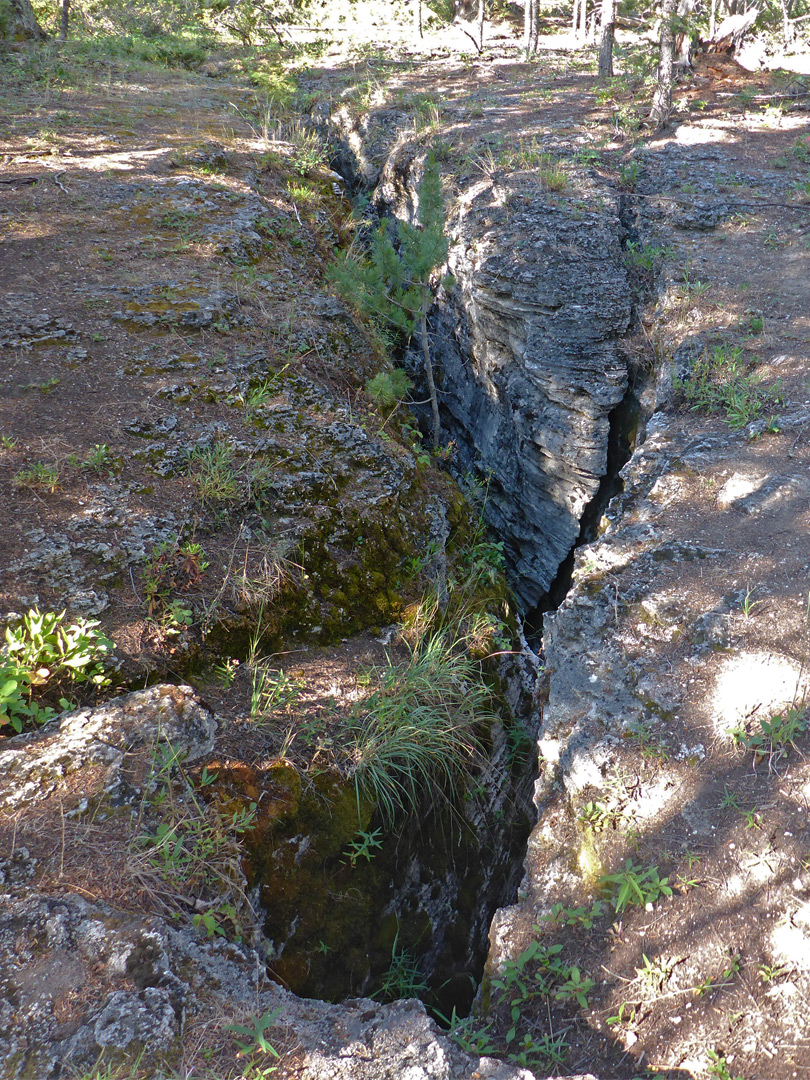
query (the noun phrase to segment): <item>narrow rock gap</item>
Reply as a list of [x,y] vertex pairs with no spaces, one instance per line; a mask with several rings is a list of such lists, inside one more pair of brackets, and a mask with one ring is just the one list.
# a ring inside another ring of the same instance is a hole
[[578,548],[592,542],[597,538],[603,513],[612,499],[621,492],[623,485],[620,473],[632,454],[641,418],[641,408],[636,385],[631,385],[621,402],[609,414],[609,432],[606,470],[596,494],[586,508],[581,518],[579,535],[573,547],[560,565],[558,572],[550,587],[536,607],[525,615],[525,631],[529,642],[537,651],[542,647],[543,615],[557,610],[571,588],[575,557]]
[[[303,992],[336,1000],[358,994],[379,994],[387,978],[386,966],[398,949],[408,948],[421,963],[425,986],[417,992],[438,1017],[469,1014],[488,955],[488,929],[496,909],[514,902],[521,874],[526,843],[533,821],[531,796],[537,769],[532,747],[533,734],[528,732],[528,750],[518,768],[511,764],[501,776],[511,787],[506,814],[466,837],[436,816],[411,823],[396,842],[394,856],[386,866],[365,867],[369,880],[381,871],[388,877],[389,898],[378,910],[367,909],[356,917],[387,926],[387,933],[378,936],[368,975],[358,983],[353,977],[351,961],[334,954],[323,964],[319,958],[310,958],[312,973]],[[605,472],[580,518],[578,534],[551,583],[535,605],[522,613],[523,627],[532,650],[540,652],[544,613],[557,609],[570,588],[576,548],[595,539],[604,510],[622,486],[620,472],[632,454],[641,414],[638,389],[631,378],[631,386],[607,415],[608,431]],[[346,151],[332,158],[332,166],[344,177],[349,197],[356,202],[358,197],[372,194]],[[621,247],[637,239],[636,225],[629,201],[622,197],[618,209],[618,237]],[[420,934],[407,929],[406,911],[423,920],[431,946],[420,950]],[[629,334],[637,325],[641,291],[631,287]],[[430,328],[439,338],[447,328],[434,314]],[[458,419],[443,405],[443,419],[458,428]],[[408,364],[407,349],[394,354],[394,362]],[[333,974],[337,966],[345,967],[343,985]],[[487,862],[498,866],[495,872],[481,874]],[[418,424],[424,418],[418,406],[412,410]],[[436,932],[437,921],[451,923]],[[522,717],[528,728],[536,717]],[[419,394],[418,368],[413,368]],[[369,935],[365,947],[372,949]]]

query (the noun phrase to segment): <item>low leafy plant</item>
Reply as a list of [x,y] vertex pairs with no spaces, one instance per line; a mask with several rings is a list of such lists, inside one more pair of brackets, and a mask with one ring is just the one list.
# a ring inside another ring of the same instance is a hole
[[619,172],[619,182],[621,189],[629,191],[635,191],[641,170],[639,162],[632,158],[629,162],[621,166]]
[[599,887],[607,893],[616,913],[622,912],[629,906],[644,906],[649,903],[653,903],[662,896],[672,896],[672,889],[668,883],[668,877],[661,878],[656,866],[645,867],[627,858],[623,871],[600,877]]
[[782,397],[778,383],[770,387],[764,386],[760,375],[749,371],[740,346],[717,345],[702,354],[694,364],[688,378],[677,383],[691,409],[721,414],[721,419],[735,429],[741,429],[761,417],[766,406],[781,403]]
[[724,1055],[714,1050],[708,1050],[708,1056],[709,1060],[708,1075],[716,1080],[743,1080],[742,1076],[732,1076],[728,1063]]
[[741,811],[742,809],[739,798],[735,792],[734,792],[725,785],[724,788],[724,792],[720,802],[720,808],[733,808]]
[[613,1027],[630,1026],[635,1022],[636,1012],[635,1006],[628,1002],[622,1002],[618,1009],[617,1013],[607,1018],[606,1022],[608,1026]]
[[159,617],[168,630],[182,629],[182,625],[190,625],[193,615],[190,608],[172,597],[174,591],[186,591],[197,585],[209,564],[201,545],[194,541],[181,541],[178,536],[173,536],[155,547],[144,563],[144,588],[147,613],[151,616]]
[[581,926],[585,929],[591,929],[597,919],[601,917],[606,911],[606,905],[598,900],[590,907],[565,908],[561,903],[556,903],[552,906],[550,914],[544,917],[545,919],[555,921],[562,925],[571,926]]
[[731,733],[736,744],[753,751],[760,758],[767,757],[770,764],[774,764],[787,754],[791,748],[795,748],[797,738],[807,730],[807,714],[805,708],[790,708],[782,712],[759,720],[759,731],[749,732],[742,726],[732,729]]
[[197,876],[203,866],[213,858],[226,842],[228,835],[241,835],[252,827],[257,813],[254,805],[235,811],[226,819],[210,821],[198,804],[199,816],[190,814],[175,821],[157,823],[154,832],[141,834],[138,838],[139,845],[147,851],[151,861],[168,874],[183,881]]
[[732,983],[741,970],[741,963],[738,955],[729,952],[729,961],[718,976],[709,976],[694,988],[693,992],[696,997],[702,997],[713,991],[726,987]]
[[[105,670],[105,662],[114,649],[113,643],[99,629],[100,623],[79,618],[73,622],[65,622],[66,613],[41,612],[34,606],[20,620],[6,626],[4,643],[0,649],[0,726],[9,725],[19,733],[27,722],[42,724],[57,714],[51,705],[39,703],[35,695],[48,695],[53,701],[59,692],[78,684],[88,683],[98,688],[109,685],[110,679]],[[62,709],[71,707],[71,702],[61,696],[57,702]]]
[[358,829],[355,840],[349,843],[347,849],[343,854],[353,868],[361,858],[371,861],[382,847],[382,829],[378,828],[372,831],[366,831]]
[[192,917],[192,924],[199,929],[204,929],[208,937],[227,936],[226,928],[227,924],[238,925],[238,914],[234,905],[230,904],[223,904],[203,912],[195,913]]
[[792,969],[790,967],[778,965],[769,965],[764,963],[757,966],[758,976],[762,984],[770,984],[790,974]]
[[475,1016],[471,1015],[463,1018],[459,1017],[454,1006],[449,1020],[440,1014],[440,1018],[448,1024],[448,1033],[451,1039],[466,1052],[480,1056],[491,1056],[497,1052],[497,1047],[492,1032],[492,1022],[481,1023]]
[[625,250],[625,261],[628,266],[637,270],[652,271],[656,265],[669,256],[671,249],[650,244],[640,244],[631,241],[627,243]]
[[646,954],[642,954],[642,966],[636,969],[636,974],[641,981],[650,991],[658,993],[663,990],[670,977],[672,968],[663,958],[649,958]]
[[[192,921],[210,936],[230,934],[241,940],[242,931],[237,905],[244,910],[250,908],[241,885],[239,838],[254,827],[257,811],[255,802],[226,813],[213,804],[206,806],[184,766],[183,754],[168,742],[159,742],[154,749],[152,769],[145,785],[138,826],[132,841],[132,857],[141,863],[141,875],[149,871],[158,884],[154,886],[157,892],[165,891],[172,901],[185,896],[190,907],[209,897],[209,901]],[[196,786],[208,787],[217,777],[204,769]]]
[[169,602],[161,615],[160,622],[162,628],[167,637],[175,637],[194,624],[194,614],[193,609],[179,600],[175,599]]
[[[548,1036],[538,1040],[530,1032],[526,1032],[519,1038],[519,1029],[527,1022],[523,1012],[532,1001],[539,998],[563,1004],[575,1001],[582,1009],[588,1006],[588,995],[595,984],[593,980],[583,975],[578,967],[566,964],[561,957],[563,947],[560,943],[544,946],[535,939],[514,961],[507,962],[500,975],[492,980],[493,998],[493,1011],[508,1010],[509,1025],[503,1036],[508,1060],[527,1069],[550,1064],[559,1065],[563,1063],[568,1047],[563,1038]],[[529,974],[530,966],[535,970]]]
[[25,487],[37,490],[46,491],[52,494],[57,491],[60,485],[60,474],[57,467],[38,461],[18,471],[14,476],[12,482],[15,487]]
[[236,1024],[228,1025],[226,1029],[240,1036],[245,1040],[239,1043],[241,1056],[252,1056],[259,1053],[269,1054],[279,1060],[280,1055],[268,1040],[266,1034],[267,1030],[275,1023],[282,1011],[280,1007],[272,1010],[268,1009],[265,1013],[260,1016],[250,1018],[248,1024]]
[[93,449],[81,463],[82,470],[103,474],[115,470],[115,461],[108,445],[106,444],[95,444]]
[[668,761],[671,751],[664,741],[655,734],[650,726],[639,720],[628,725],[625,730],[627,737],[637,742],[641,749],[642,756],[648,759],[656,759],[660,761]]
[[577,817],[577,821],[595,832],[599,832],[611,825],[615,827],[621,822],[623,815],[617,808],[610,808],[599,802],[590,801],[581,808]]

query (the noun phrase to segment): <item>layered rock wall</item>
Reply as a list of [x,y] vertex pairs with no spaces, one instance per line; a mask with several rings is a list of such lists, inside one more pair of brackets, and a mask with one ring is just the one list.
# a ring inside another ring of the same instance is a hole
[[[454,443],[458,469],[486,483],[486,519],[504,544],[515,590],[527,614],[538,606],[579,535],[580,521],[607,471],[611,413],[623,399],[628,387],[628,366],[620,344],[632,321],[632,293],[620,243],[624,232],[615,198],[582,178],[577,179],[577,196],[547,192],[535,171],[460,181],[454,201],[448,198],[449,269],[456,282],[449,291],[441,290],[430,321],[431,347],[437,371],[442,422],[448,441]],[[424,171],[425,153],[405,140],[393,148],[381,170],[369,164],[380,157],[390,123],[386,115],[376,124],[354,125],[344,138],[342,160],[354,156],[354,182],[375,183],[374,201],[380,212],[404,221],[418,219],[418,187]]]

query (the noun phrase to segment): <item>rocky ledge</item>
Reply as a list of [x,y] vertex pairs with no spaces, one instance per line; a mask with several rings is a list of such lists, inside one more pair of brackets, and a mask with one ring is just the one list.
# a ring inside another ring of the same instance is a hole
[[[93,1065],[100,1055],[135,1057],[153,1076],[175,1077],[199,1055],[226,1070],[246,1037],[239,1029],[260,1030],[281,1056],[277,1076],[355,1080],[531,1080],[531,1073],[490,1058],[467,1055],[444,1036],[415,999],[386,1006],[365,998],[338,1005],[298,998],[267,978],[262,954],[248,945],[231,942],[161,913],[163,898],[150,889],[138,842],[162,792],[161,748],[171,747],[173,760],[189,768],[209,748],[216,721],[188,687],[158,686],[110,702],[99,709],[69,713],[37,732],[7,739],[0,760],[1,829],[10,838],[0,869],[0,968],[4,974],[0,1002],[0,1075],[5,1079],[68,1076]],[[98,900],[111,869],[105,862],[113,851],[126,854],[123,864],[112,868],[122,886],[113,904]]]
[[[539,934],[544,942],[559,934],[598,984],[584,1017],[614,1075],[630,1076],[648,1066],[667,1076],[786,1076],[802,1059],[810,994],[810,904],[807,731],[810,450],[806,434],[808,252],[789,237],[807,230],[799,211],[791,218],[787,182],[767,197],[785,200],[782,220],[766,201],[744,227],[716,216],[697,233],[684,220],[679,177],[714,191],[720,169],[759,168],[758,183],[775,183],[748,150],[710,147],[707,124],[663,137],[647,151],[636,206],[649,243],[667,254],[657,304],[645,322],[660,362],[646,393],[647,423],[595,542],[577,550],[572,591],[545,624],[548,695],[540,744],[542,774],[535,792],[539,821],[531,835],[519,903],[495,916],[490,962],[495,970]],[[782,228],[783,250],[766,240]],[[751,121],[751,146],[763,132]]]

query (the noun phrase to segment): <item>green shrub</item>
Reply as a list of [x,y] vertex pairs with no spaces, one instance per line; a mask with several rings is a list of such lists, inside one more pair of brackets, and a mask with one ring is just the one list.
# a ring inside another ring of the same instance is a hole
[[359,257],[351,250],[338,258],[329,269],[328,276],[340,293],[363,313],[370,316],[378,323],[408,338],[419,330],[433,421],[433,444],[438,447],[440,439],[440,418],[427,330],[427,314],[432,301],[431,285],[434,273],[447,259],[448,242],[444,234],[445,217],[441,179],[434,159],[431,155],[426,162],[423,177],[418,189],[419,224],[397,222],[397,245],[392,241],[387,224],[383,223],[374,235],[368,260]]
[[[98,630],[100,623],[81,618],[70,624],[65,622],[65,611],[59,614],[43,612],[34,607],[16,623],[9,624],[5,631],[5,643],[0,649],[0,727],[9,725],[19,733],[27,722],[42,724],[57,714],[53,706],[36,702],[34,694],[48,695],[54,701],[58,692],[76,684],[89,683],[97,687],[108,685],[110,681],[103,664],[114,647],[112,642]],[[61,697],[57,703],[63,708],[70,707],[70,702]]]
[[378,404],[384,407],[389,407],[394,405],[406,396],[413,384],[402,369],[395,368],[390,371],[380,372],[369,380],[366,386],[366,390],[370,397]]

